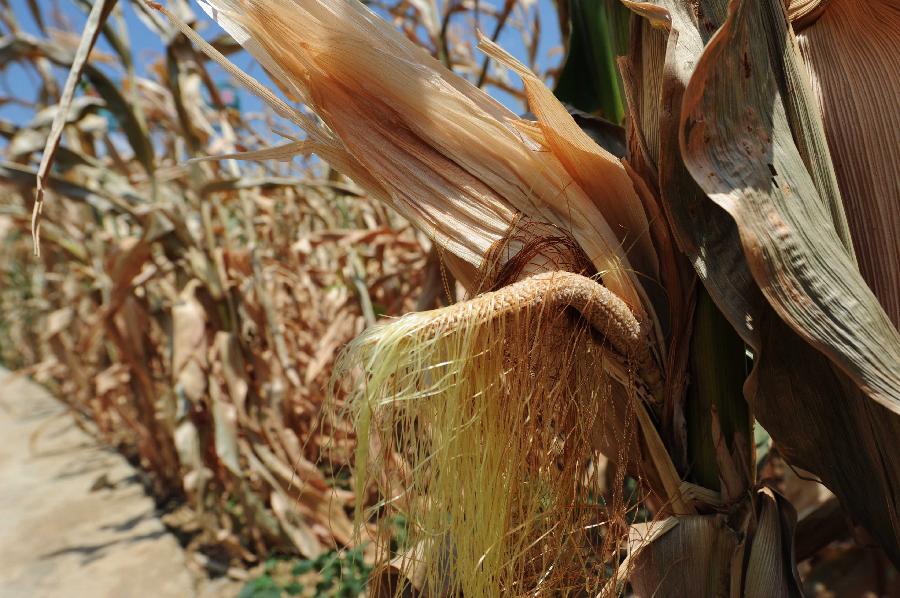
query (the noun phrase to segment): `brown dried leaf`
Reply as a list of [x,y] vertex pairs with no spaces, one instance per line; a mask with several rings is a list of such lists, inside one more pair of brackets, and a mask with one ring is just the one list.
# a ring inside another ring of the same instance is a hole
[[206,373],[208,365],[207,359],[206,322],[205,310],[194,294],[201,283],[196,279],[189,282],[181,293],[179,303],[172,307],[172,363],[173,381],[176,387],[185,393],[186,397],[193,401],[199,401],[205,394],[207,386]]
[[[838,231],[828,197],[820,193],[793,138],[804,139],[805,130],[790,127],[789,115],[803,99],[793,87],[791,99],[783,99],[788,87],[780,75],[796,55],[781,3],[771,0],[759,3],[733,0],[727,21],[707,46],[685,93],[681,114],[683,155],[688,168],[713,201],[726,210],[737,223],[745,256],[756,281],[775,313],[761,323],[767,327],[757,368],[760,383],[748,386],[748,396],[755,397],[758,416],[777,441],[787,446],[789,455],[822,478],[897,558],[900,553],[898,506],[900,472],[886,452],[895,441],[900,411],[900,335],[863,280]],[[835,453],[834,444],[847,427],[859,427],[848,452]],[[884,492],[859,495],[858,488],[877,480]],[[789,400],[795,405],[792,421],[781,421]],[[807,371],[805,377],[779,370],[799,367]],[[826,358],[818,360],[793,333]],[[790,384],[775,384],[775,378],[790,379]],[[787,345],[796,348],[793,354],[784,352]],[[837,379],[826,384],[829,375]]]
[[900,145],[900,83],[897,76],[900,71],[900,6],[889,0],[831,0],[819,19],[799,35],[799,45],[808,68],[816,101],[821,111],[847,218],[862,275],[896,326],[900,326],[900,162],[897,158],[897,149]]

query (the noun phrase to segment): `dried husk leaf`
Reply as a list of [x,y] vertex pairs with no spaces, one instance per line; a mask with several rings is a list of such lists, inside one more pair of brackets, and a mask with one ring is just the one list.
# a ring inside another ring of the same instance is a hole
[[789,501],[766,487],[755,494],[756,502],[755,529],[753,533],[745,570],[742,596],[750,598],[783,598],[803,596],[794,560],[793,538],[796,521],[796,513]]
[[[315,143],[327,138],[328,152],[317,146],[316,152],[375,195],[398,210],[447,249],[472,266],[469,272],[460,272],[462,280],[473,283],[475,273],[489,247],[502,238],[515,214],[515,209],[481,181],[425,143],[409,128],[414,121],[426,122],[422,114],[439,90],[451,93],[457,102],[443,107],[448,122],[454,119],[504,127],[496,118],[513,116],[483,93],[476,103],[456,92],[456,87],[464,88],[465,82],[457,77],[428,77],[439,65],[420,48],[405,39],[364,8],[348,3],[335,4],[276,1],[241,3],[228,0],[214,0],[200,5],[262,64],[281,86],[321,115],[330,130],[306,122],[302,125]],[[402,67],[384,70],[384,64],[392,62]],[[403,85],[410,86],[398,96],[392,97]],[[379,95],[354,92],[359,89],[371,90]],[[358,49],[368,57],[357,55],[349,49]],[[402,95],[411,96],[404,107]]]
[[[635,596],[642,598],[661,595],[688,596],[701,598],[727,595],[730,584],[732,559],[738,547],[738,534],[728,526],[725,515],[692,515],[675,518],[676,524],[666,531],[651,537],[649,541],[638,535],[633,536],[630,542],[634,555],[629,557],[629,580]],[[655,527],[667,527],[664,521],[650,524]]]
[[328,129],[295,118],[315,143],[327,146],[328,152],[316,151],[367,189],[374,180],[373,193],[393,206],[436,241],[471,267],[467,271],[453,272],[471,289],[477,282],[474,276],[491,246],[505,236],[518,211],[561,227],[577,239],[603,276],[605,284],[641,315],[646,308],[638,292],[639,284],[620,244],[585,191],[575,181],[558,158],[524,134],[517,125],[523,122],[483,92],[451,72],[359,3],[316,0],[207,0],[208,12],[236,37],[287,89],[321,117]]
[[594,142],[578,125],[568,111],[556,98],[543,81],[510,54],[481,34],[478,47],[489,56],[508,67],[521,77],[525,86],[530,108],[534,113],[547,144],[575,181],[595,202],[621,245],[625,248],[630,262],[642,276],[657,280],[659,264],[650,236],[647,215],[630,179],[621,163],[617,158]]
[[[793,560],[792,539],[796,517],[789,503],[766,487],[746,497],[746,507],[753,512],[743,513],[733,507],[731,515],[720,514],[680,516],[631,526],[628,544],[629,557],[619,568],[626,571],[635,597],[657,596],[664,591],[666,595],[699,597],[739,596],[768,597],[801,597],[802,593]],[[613,587],[607,587],[603,596],[611,595]],[[735,526],[733,520],[744,520],[742,525]]]
[[896,326],[900,326],[900,162],[897,158],[897,149],[900,145],[900,84],[896,75],[900,70],[900,7],[894,2],[883,0],[856,2],[852,0],[831,0],[819,19],[799,35],[799,45],[808,68],[816,100],[820,109],[860,269],[864,278]]
[[[659,261],[653,244],[646,212],[632,181],[620,160],[598,145],[578,125],[566,109],[540,79],[524,65],[496,44],[482,35],[479,38],[479,48],[491,57],[515,71],[523,79],[530,108],[537,118],[543,142],[559,160],[573,179],[595,203],[603,217],[595,220],[605,220],[610,231],[603,230],[611,246],[621,246],[640,281],[636,288],[642,296],[643,305],[653,306],[652,312],[665,309],[662,301],[652,302],[645,289],[655,290],[659,277]],[[662,342],[663,334],[657,320],[655,327]],[[598,266],[605,273],[613,263],[605,268]]]
[[204,397],[207,389],[208,346],[206,338],[206,312],[194,295],[201,283],[197,280],[191,280],[182,292],[178,303],[172,309],[172,368],[176,392],[181,393],[190,401],[199,401]]

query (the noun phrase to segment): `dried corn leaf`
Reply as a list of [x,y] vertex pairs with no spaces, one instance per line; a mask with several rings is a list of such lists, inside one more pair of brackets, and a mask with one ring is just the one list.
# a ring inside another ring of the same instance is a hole
[[[773,0],[759,4],[735,0],[731,4],[728,20],[707,47],[686,90],[682,113],[682,149],[687,166],[711,198],[735,219],[749,266],[768,302],[793,331],[832,362],[819,361],[771,317],[758,365],[758,377],[771,380],[782,367],[819,368],[804,379],[791,375],[791,385],[776,388],[772,383],[754,388],[760,420],[768,427],[777,402],[781,414],[789,397],[804,411],[799,418],[816,426],[774,422],[773,437],[826,482],[895,556],[898,550],[897,486],[900,478],[885,451],[894,442],[900,402],[900,335],[862,279],[836,228],[828,201],[819,193],[793,138],[804,131],[790,126],[788,116],[796,97],[783,101],[788,85],[779,77],[795,52],[782,6]],[[827,446],[846,425],[862,427],[856,449],[839,457]],[[765,352],[789,344],[800,350],[787,363],[777,361]],[[840,382],[818,397],[811,389],[826,380],[830,369]],[[861,497],[855,489],[874,480],[884,485],[883,492]]]
[[[840,499],[843,506],[876,537],[894,561],[900,561],[897,536],[897,481],[900,477],[900,464],[893,456],[892,449],[900,435],[900,422],[894,413],[869,399],[822,354],[813,350],[771,311],[760,327],[765,341],[761,348],[759,362],[745,388],[748,399],[752,401],[756,417],[776,441],[780,450],[790,462],[815,473]],[[792,415],[785,418],[786,409]]]
[[[685,167],[680,151],[678,121],[671,116],[681,104],[685,88],[706,42],[724,18],[726,0],[704,0],[697,4],[679,0],[658,0],[651,2],[633,2],[625,0],[625,4],[646,18],[633,32],[629,55],[619,62],[631,114],[631,129],[634,135],[632,156],[639,174],[658,188],[662,207],[678,247],[689,259],[717,305],[744,341],[756,348],[760,341],[756,327],[764,301],[750,273],[738,242],[736,227],[728,215],[711,203]],[[695,5],[702,18],[695,15]]]
[[216,455],[221,463],[235,476],[241,477],[242,473],[239,460],[237,414],[237,408],[231,403],[226,401],[221,389],[212,379],[209,386],[209,395],[212,405],[212,415],[214,423],[214,443]]
[[[745,519],[741,530],[735,529],[729,517],[721,514],[684,516],[632,526],[629,541],[629,557],[620,568],[626,572],[636,597],[655,596],[664,590],[666,595],[706,597],[720,596],[789,597],[803,596],[792,558],[792,539],[795,515],[788,502],[765,488],[754,494],[749,507],[755,512],[741,515]],[[610,595],[610,587],[604,595]]]
[[172,368],[176,392],[183,393],[186,398],[192,401],[198,401],[204,397],[207,387],[206,371],[208,366],[206,332],[206,312],[194,295],[201,284],[199,280],[191,280],[181,293],[179,303],[172,308]]
[[769,19],[763,8],[755,12],[740,0],[732,3],[731,18],[706,49],[686,92],[682,112],[684,157],[692,173],[716,203],[725,209],[738,223],[745,254],[757,282],[771,305],[798,333],[847,372],[868,395],[890,409],[900,412],[900,336],[860,275],[836,231],[826,204],[821,200],[793,140],[777,82],[769,67],[769,49],[758,38],[788,52],[786,23],[781,15]]
[[[41,56],[58,65],[68,68],[79,67],[79,78],[82,74],[105,102],[106,106],[115,117],[125,133],[129,143],[144,170],[149,173],[155,169],[153,150],[147,131],[147,127],[138,108],[129,97],[127,100],[121,89],[99,68],[90,62],[78,63],[81,59],[79,54],[73,55],[65,49],[21,33],[13,36],[9,36],[0,43],[0,65],[5,60],[28,58],[35,55]],[[53,128],[51,128],[51,136],[47,141],[56,143],[56,151],[60,150],[59,143],[60,139],[53,140]],[[59,107],[64,105],[64,99],[60,99]]]
[[865,2],[850,0],[831,0],[819,19],[799,36],[799,45],[807,64],[815,95],[825,123],[825,130],[862,274],[896,326],[900,326],[900,162],[897,158],[897,149],[900,145],[900,86],[897,76],[900,71],[900,4],[886,0],[872,0]]
[[246,367],[241,351],[239,339],[235,334],[221,331],[216,334],[214,343],[222,369],[229,395],[232,403],[237,409],[238,417],[246,417],[246,402],[249,390],[249,385],[246,374]]
[[32,222],[32,231],[35,255],[40,256],[40,222],[46,179],[49,174],[54,155],[58,147],[76,87],[91,50],[99,35],[100,28],[114,6],[117,0],[98,0],[92,8],[69,72],[60,102],[60,108],[54,118],[38,171],[36,186],[36,194]]

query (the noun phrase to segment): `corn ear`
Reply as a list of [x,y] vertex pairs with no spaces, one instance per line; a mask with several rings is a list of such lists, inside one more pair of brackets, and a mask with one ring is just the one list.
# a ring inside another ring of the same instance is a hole
[[[400,567],[424,567],[425,588],[439,595],[494,596],[536,592],[548,595],[579,588],[596,592],[606,580],[602,563],[614,558],[625,529],[618,518],[625,513],[619,486],[610,505],[597,502],[602,482],[594,465],[601,461],[597,446],[628,446],[636,433],[633,393],[613,393],[612,386],[644,392],[629,371],[652,366],[640,325],[625,305],[604,287],[576,273],[541,273],[466,302],[430,312],[415,313],[369,330],[349,345],[335,376],[359,366],[363,375],[351,407],[359,434],[357,470],[358,506],[363,504],[368,474],[378,480],[385,505],[406,515],[412,540],[424,554]],[[628,467],[629,452],[619,450],[622,470]]]

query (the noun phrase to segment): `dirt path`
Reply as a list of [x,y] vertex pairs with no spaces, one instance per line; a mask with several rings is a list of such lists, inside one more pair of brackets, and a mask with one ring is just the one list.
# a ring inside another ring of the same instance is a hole
[[91,438],[74,425],[62,406],[38,386],[0,369],[0,598],[37,597],[158,597],[227,596],[235,594],[234,584],[216,584],[197,579],[186,566],[184,551],[156,516],[154,504],[136,480],[134,469],[117,453],[98,448]]

